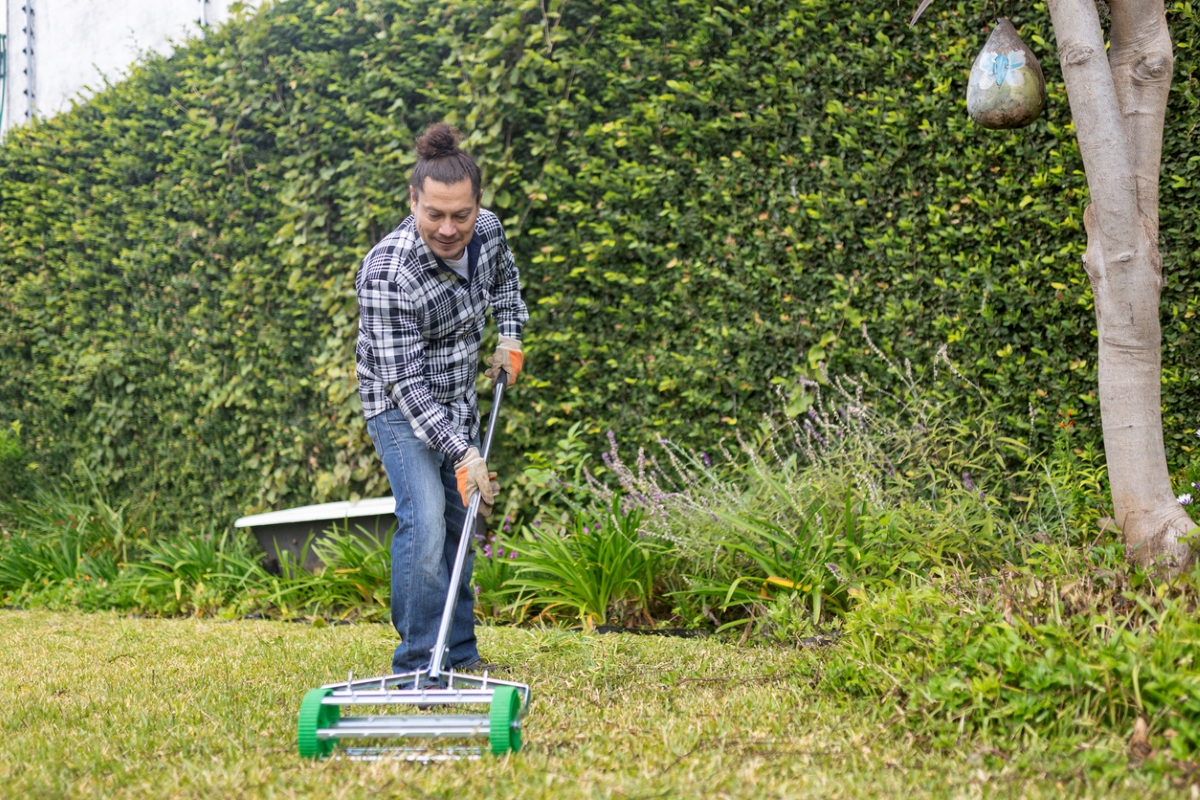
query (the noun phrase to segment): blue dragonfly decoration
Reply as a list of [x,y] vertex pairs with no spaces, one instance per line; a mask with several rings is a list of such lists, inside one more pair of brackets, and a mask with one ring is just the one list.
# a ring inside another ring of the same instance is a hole
[[1026,65],[1025,53],[1019,51],[1012,52],[984,53],[979,60],[977,67],[981,73],[979,80],[980,88],[986,88],[992,84],[998,87],[1006,84],[1010,86],[1020,86],[1024,84],[1024,76],[1019,70]]

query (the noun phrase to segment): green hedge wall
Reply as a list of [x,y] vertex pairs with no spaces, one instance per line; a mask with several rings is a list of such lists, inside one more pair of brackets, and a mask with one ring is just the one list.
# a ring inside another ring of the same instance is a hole
[[[157,497],[178,521],[227,523],[238,512],[387,491],[359,413],[353,375],[354,272],[365,250],[408,213],[404,190],[414,134],[441,117],[462,126],[487,172],[485,202],[505,218],[533,312],[526,336],[529,379],[509,406],[506,458],[547,446],[561,426],[580,419],[635,443],[665,435],[700,445],[755,421],[825,363],[838,372],[881,369],[859,333],[864,323],[885,352],[928,362],[940,344],[1008,414],[1012,433],[1027,436],[1032,402],[1041,436],[1063,415],[1095,424],[1095,341],[1090,291],[1079,264],[1086,190],[1045,9],[1040,3],[1013,20],[1041,59],[1050,83],[1048,113],[1032,128],[1005,134],[980,130],[965,115],[965,79],[990,21],[976,5],[937,3],[913,31],[905,24],[911,3],[877,0],[563,2],[410,0],[345,3],[287,0],[138,67],[131,76],[66,114],[11,133],[0,151],[0,425],[16,420],[49,477],[83,466],[121,497]],[[1170,451],[1177,467],[1188,462],[1200,360],[1189,330],[1197,308],[1195,189],[1196,14],[1183,3],[1170,11],[1178,48],[1163,177],[1165,391]]]

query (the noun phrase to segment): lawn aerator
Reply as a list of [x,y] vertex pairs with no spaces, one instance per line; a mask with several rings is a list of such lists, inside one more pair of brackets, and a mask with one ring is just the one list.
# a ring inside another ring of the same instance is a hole
[[[491,753],[501,755],[521,749],[521,722],[527,712],[531,696],[529,685],[492,679],[486,671],[481,675],[462,674],[447,668],[447,641],[456,605],[457,591],[472,540],[481,498],[477,491],[470,501],[449,584],[449,589],[429,667],[412,672],[355,680],[351,674],[345,682],[329,684],[308,691],[301,704],[298,722],[298,744],[301,757],[322,758],[338,753],[342,757],[361,760],[388,757],[425,761],[480,757],[485,748],[478,746],[336,747],[339,739],[362,740],[408,738],[434,740],[487,737]],[[489,457],[507,378],[502,370],[495,384],[494,397],[482,452],[484,459]],[[367,716],[341,716],[344,707],[368,707],[378,712]],[[487,706],[487,713],[471,713],[471,707]],[[448,713],[425,713],[432,709],[453,709]]]

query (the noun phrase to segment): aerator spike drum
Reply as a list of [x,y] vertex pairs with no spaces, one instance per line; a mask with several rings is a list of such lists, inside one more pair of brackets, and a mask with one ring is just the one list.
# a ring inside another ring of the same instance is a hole
[[967,110],[971,119],[984,128],[1002,130],[1028,126],[1036,120],[1044,108],[1047,96],[1043,74],[1039,63],[1031,50],[1025,45],[1008,19],[1000,18],[972,67],[967,94]]
[[[301,701],[297,729],[299,755],[308,758],[342,757],[355,760],[394,758],[423,762],[480,757],[486,752],[501,756],[521,748],[521,725],[530,703],[529,685],[492,679],[486,671],[481,676],[456,673],[453,669],[447,670],[447,638],[456,607],[459,586],[481,499],[478,491],[471,499],[450,579],[448,593],[429,667],[412,672],[355,680],[352,675],[346,681],[311,689]],[[489,458],[507,375],[500,371],[481,455]],[[386,746],[380,741],[402,739],[403,746]],[[370,711],[368,715],[345,715],[347,709]],[[342,739],[354,741],[356,746],[338,746]],[[486,743],[470,744],[472,738],[486,739]]]

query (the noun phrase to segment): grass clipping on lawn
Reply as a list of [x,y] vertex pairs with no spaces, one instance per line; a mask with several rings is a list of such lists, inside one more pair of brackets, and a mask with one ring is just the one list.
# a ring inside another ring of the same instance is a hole
[[1086,775],[1069,755],[1046,750],[1004,755],[965,738],[961,750],[930,749],[919,731],[896,725],[875,701],[849,700],[816,686],[828,650],[785,647],[743,648],[721,640],[581,634],[556,629],[479,628],[482,656],[514,667],[508,677],[532,684],[534,701],[525,729],[526,745],[519,755],[425,766],[403,762],[304,761],[296,755],[295,715],[304,691],[325,682],[380,674],[395,642],[394,632],[382,625],[317,627],[269,621],[148,620],[108,614],[0,612],[3,735],[0,739],[0,793],[13,797],[288,797],[311,796],[364,797],[856,797],[1061,796],[1068,786],[1076,797],[1154,796],[1153,778],[1125,771],[1125,741],[1101,735],[1090,747],[1107,751],[1114,768],[1106,776]]

